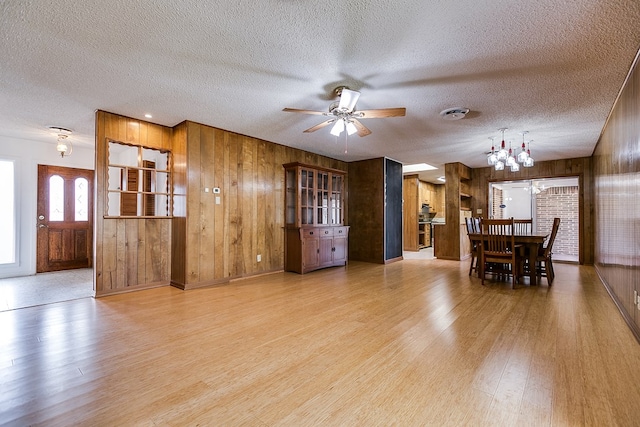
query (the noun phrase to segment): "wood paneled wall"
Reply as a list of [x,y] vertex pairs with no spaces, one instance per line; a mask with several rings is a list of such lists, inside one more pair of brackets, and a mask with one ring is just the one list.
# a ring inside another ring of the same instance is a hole
[[640,313],[634,291],[640,294],[640,70],[637,57],[636,61],[611,114],[595,150],[593,160],[595,180],[595,265],[599,274],[636,337],[640,341]]
[[[184,169],[175,169],[176,181],[186,186],[185,212],[173,219],[173,266],[171,278],[174,285],[183,289],[187,289],[227,282],[231,279],[282,270],[284,265],[284,163],[298,162],[347,171],[346,163],[300,150],[192,122],[184,122],[175,127],[174,144],[177,159],[184,159]],[[219,188],[221,193],[214,193],[213,188]],[[257,255],[261,255],[261,262],[257,262]]]
[[[96,112],[96,183],[95,272],[96,296],[173,284],[183,289],[193,288],[227,282],[231,279],[282,270],[284,263],[284,175],[283,164],[296,161],[346,171],[347,163],[319,155],[187,121],[170,128],[105,112]],[[114,140],[155,148],[170,149],[173,161],[174,214],[172,218],[135,219],[105,218],[105,193],[107,178],[107,140]],[[214,193],[212,188],[219,188],[221,193]],[[257,255],[261,255],[261,262],[257,262]],[[345,184],[348,189],[348,175]]]
[[[402,207],[395,204],[401,202],[403,189],[401,167],[397,168],[392,165],[401,165],[397,162],[387,158],[377,158],[348,163],[349,187],[348,185],[349,233],[349,259],[375,263],[388,263],[397,261],[402,259],[401,235],[402,231]],[[385,206],[385,201],[389,201],[389,206]]]
[[[508,170],[498,171],[491,167],[472,169],[471,192],[471,209],[473,216],[485,216],[488,211],[488,182],[536,179],[558,177],[578,177],[580,190],[579,195],[579,237],[580,235],[579,260],[580,264],[594,264],[594,240],[593,236],[594,224],[593,207],[594,203],[593,192],[593,175],[591,169],[591,158],[574,158],[561,160],[536,162],[532,168],[521,168],[519,172],[512,172]],[[478,209],[482,209],[482,215],[478,215]]]
[[172,129],[162,126],[101,111],[96,111],[96,156],[95,169],[96,184],[95,217],[94,280],[97,296],[168,284],[170,280],[171,228],[171,219],[138,219],[105,218],[106,208],[105,204],[108,172],[107,163],[107,154],[108,140],[119,141],[153,148],[172,149]]
[[384,158],[372,159],[348,163],[349,186],[348,203],[350,213],[349,220],[350,229],[349,234],[349,259],[354,260],[378,263],[384,263]]
[[470,247],[466,233],[466,227],[460,227],[460,212],[463,208],[461,198],[462,189],[467,190],[471,176],[471,170],[465,165],[461,163],[449,163],[445,165],[445,211],[444,213],[445,223],[439,226],[436,236],[446,236],[446,238],[436,238],[434,250],[435,256],[442,259],[455,260],[462,260],[470,257]]

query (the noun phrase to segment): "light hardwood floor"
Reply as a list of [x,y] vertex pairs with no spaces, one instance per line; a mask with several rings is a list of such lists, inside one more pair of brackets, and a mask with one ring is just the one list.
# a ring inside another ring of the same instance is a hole
[[13,425],[153,426],[157,425],[274,426],[418,426],[431,425],[514,426],[638,425],[640,418],[640,348],[591,267],[557,264],[555,286],[524,287],[512,291],[510,281],[480,286],[480,279],[467,277],[468,263],[436,260],[407,260],[384,266],[353,262],[346,268],[327,269],[304,275],[281,273],[239,281],[226,286],[186,291],[168,287],[96,299],[89,298],[0,313],[0,424]]

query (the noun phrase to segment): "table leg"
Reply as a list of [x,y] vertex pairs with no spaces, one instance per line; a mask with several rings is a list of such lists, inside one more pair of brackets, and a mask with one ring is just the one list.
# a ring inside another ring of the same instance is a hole
[[537,285],[537,278],[536,265],[535,265],[537,257],[538,245],[537,243],[528,243],[529,255],[529,271],[530,285]]

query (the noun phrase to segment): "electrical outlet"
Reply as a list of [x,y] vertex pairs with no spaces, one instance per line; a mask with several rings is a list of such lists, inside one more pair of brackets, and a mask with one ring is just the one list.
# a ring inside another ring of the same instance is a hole
[[257,257],[257,262],[261,262],[261,254],[258,254]]

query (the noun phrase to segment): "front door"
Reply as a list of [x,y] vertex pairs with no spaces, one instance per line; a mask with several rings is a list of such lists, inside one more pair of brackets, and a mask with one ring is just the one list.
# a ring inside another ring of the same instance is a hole
[[90,170],[44,165],[38,165],[37,236],[37,256],[36,269],[37,273],[70,269],[91,267],[92,263],[93,198],[93,182],[94,172]]

